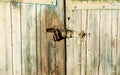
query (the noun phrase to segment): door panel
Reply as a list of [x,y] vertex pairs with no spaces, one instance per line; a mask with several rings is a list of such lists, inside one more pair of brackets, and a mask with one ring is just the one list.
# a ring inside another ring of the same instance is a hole
[[[120,44],[119,32],[120,32],[119,25],[119,7],[117,8],[110,4],[111,9],[109,8],[102,9],[96,6],[98,5],[96,4],[95,3],[93,8],[90,4],[91,3],[85,3],[86,6],[87,4],[89,8],[81,7],[80,8],[80,4],[82,5],[82,3],[77,3],[79,1],[74,1],[67,0],[66,4],[67,6],[66,10],[67,16],[66,20],[67,22],[67,29],[70,29],[75,31],[79,31],[84,30],[84,31],[86,34],[84,38],[75,37],[69,38],[67,40],[67,75],[106,75],[119,75],[120,71],[118,67],[119,65],[120,60],[119,58],[120,52],[119,54],[120,47],[119,49]],[[74,4],[74,8],[70,7]],[[99,3],[101,7],[101,5],[104,3]],[[106,3],[105,8],[107,4],[108,3]],[[115,3],[118,4],[120,3]]]

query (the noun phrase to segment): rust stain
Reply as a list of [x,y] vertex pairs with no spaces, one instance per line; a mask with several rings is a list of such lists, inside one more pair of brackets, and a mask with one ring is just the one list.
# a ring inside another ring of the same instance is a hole
[[57,12],[54,10],[47,9],[46,12],[46,16],[47,28],[53,27],[57,27],[61,29],[63,29],[64,25],[63,23],[59,21],[59,18]]
[[115,47],[115,39],[113,39],[112,42],[112,47]]

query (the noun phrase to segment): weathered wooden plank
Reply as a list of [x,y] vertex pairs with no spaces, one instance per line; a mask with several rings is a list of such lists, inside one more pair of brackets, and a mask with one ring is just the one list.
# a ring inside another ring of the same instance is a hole
[[118,21],[117,34],[117,75],[120,75],[120,10],[118,10]]
[[[81,73],[81,51],[82,39],[81,39],[78,37],[79,38],[73,37],[73,41],[72,39],[73,43],[74,44],[70,46],[73,46],[73,53],[74,57],[72,58],[75,59],[71,61],[74,61],[73,71],[73,75],[80,75]],[[80,12],[76,11],[73,11],[73,19],[72,17],[73,21],[72,22],[74,23],[71,24],[72,30],[77,31],[81,31],[82,27],[82,14],[80,10]],[[77,19],[77,20],[76,21],[76,19]],[[77,21],[78,20],[80,21]]]
[[46,14],[45,16],[46,12],[45,9],[45,5],[42,5],[41,8],[41,52],[42,66],[42,75],[48,75],[49,71],[48,70],[48,53],[47,42],[46,29],[46,22],[47,24],[46,19]]
[[[87,57],[86,59],[87,53],[87,37],[85,36],[81,42],[82,43],[81,46],[81,75],[86,75],[86,68],[87,70],[86,65],[87,61],[86,63]],[[82,10],[82,25],[81,23],[82,27],[82,29],[86,34],[87,30],[87,10]]]
[[[62,40],[58,42],[53,41],[53,32],[52,34],[48,33],[47,32],[47,37],[50,37],[48,38],[47,39],[48,44],[47,42],[48,46],[49,44],[48,49],[50,54],[49,55],[50,58],[48,59],[50,60],[49,65],[50,65],[49,70],[51,75],[65,75],[65,48],[64,44],[65,46],[64,40]],[[59,28],[64,29],[64,11],[63,13],[64,9],[64,0],[57,0],[57,6],[52,6],[48,5],[47,8],[46,18],[46,22],[47,28],[57,26]]]
[[72,2],[70,6],[69,7],[73,10],[87,9],[102,9],[100,10],[109,9],[120,9],[120,3],[116,2],[110,2],[112,3],[108,2],[101,2],[103,3],[95,2],[97,3],[91,2],[87,3],[85,2],[79,3],[81,2]]
[[111,29],[112,35],[112,42],[111,40],[112,44],[112,75],[116,75],[117,73],[117,69],[116,71],[117,67],[117,52],[116,54],[117,50],[117,27],[118,23],[117,25],[118,21],[118,16],[117,18],[118,15],[117,10],[112,10],[112,31]]
[[36,63],[36,40],[37,42],[36,37],[36,25],[37,27],[36,22],[37,19],[36,18],[37,13],[36,15],[37,11],[36,13],[36,5],[35,4],[31,4],[31,6],[29,3],[29,8],[30,6],[29,11],[29,13],[30,11],[28,20],[30,27],[30,56],[31,70],[31,75],[36,75],[37,73],[37,72],[36,68],[37,70],[36,66],[37,68]]
[[27,22],[28,18],[29,15],[28,14],[29,9],[26,7],[29,6],[25,4],[21,4],[21,21],[22,35],[22,74],[25,75],[31,75],[30,71],[31,73],[31,69],[30,66],[31,68],[30,63],[30,57],[29,59],[30,55],[30,28],[28,20]]
[[8,1],[17,2],[30,3],[34,3],[43,4],[47,4],[56,5],[56,0],[0,0],[2,2],[10,2]]
[[105,59],[104,57],[105,63],[105,70],[106,68],[105,72],[106,71],[105,75],[110,75],[111,73],[111,69],[112,65],[111,67],[112,63],[112,58],[111,51],[112,53],[111,44],[111,37],[112,33],[111,35],[112,24],[111,26],[112,22],[111,18],[112,19],[111,13],[112,15],[111,10],[107,10],[106,13],[106,19],[104,27],[105,27],[105,40],[104,40],[106,43],[104,53],[105,51]]
[[[65,63],[66,65],[65,60],[66,62],[65,57],[65,40],[60,40],[62,41],[56,42],[56,71],[57,71],[56,75],[65,75],[66,70],[65,66],[66,67]],[[64,23],[65,19],[65,17],[64,19],[65,15],[64,8],[65,10],[64,5],[64,0],[57,0],[57,5],[55,9],[52,11],[55,12],[53,11],[57,12],[52,15],[56,15],[54,17],[53,25],[59,26],[60,28],[64,29],[65,27],[65,21]]]
[[42,62],[41,55],[41,42],[42,44],[41,39],[41,31],[42,33],[41,28],[42,28],[41,25],[41,5],[37,5],[37,11],[36,9],[37,13],[37,30],[36,28],[37,34],[37,40],[36,38],[37,42],[36,40],[37,44],[36,46],[37,48],[37,54],[36,52],[37,58],[37,73],[38,75],[42,75],[42,65],[41,60]]
[[35,16],[36,18],[35,12],[36,14],[35,9],[35,5],[33,4],[20,4],[22,5],[21,8],[21,19],[22,33],[22,74],[25,75],[34,75],[32,74],[36,75],[36,23],[35,19],[36,21]]
[[[58,53],[58,49],[57,51],[56,46],[57,46],[55,41],[53,39],[53,33],[49,33],[48,31],[47,36],[48,37],[50,38],[47,38],[47,44],[46,42],[47,46],[49,56],[48,54],[48,61],[49,59],[48,64],[48,72],[49,70],[48,74],[52,75],[56,75],[57,71],[57,68],[55,68],[59,66],[56,66],[56,60],[59,60],[57,59],[56,58],[57,55],[56,54]],[[51,6],[47,6],[49,7],[46,9],[45,17],[46,15],[45,19],[46,23],[46,28],[53,27],[54,27],[54,20],[56,24],[56,19],[55,21],[56,17],[56,14],[53,10]],[[51,9],[52,9],[52,10],[51,11]]]
[[20,21],[21,23],[20,18],[20,3],[16,3],[12,2],[11,5],[11,11],[12,15],[11,13],[12,19],[12,35],[13,49],[13,75],[21,75],[22,70],[21,72],[22,69],[21,68],[22,63],[21,62],[21,53],[22,55],[21,50],[22,50],[21,47],[22,47],[21,44],[21,30]]
[[[66,72],[67,70],[67,75],[74,75],[73,72],[74,67],[73,69],[74,66],[74,60],[73,56],[74,58],[73,52],[74,54],[73,50],[74,52],[73,45],[73,40],[72,42],[73,38],[67,38],[66,41],[66,51],[67,49],[66,53],[67,51],[66,55],[67,53],[66,59],[67,57],[66,64],[67,68]],[[66,10],[67,10],[66,14],[67,12],[66,16],[68,17],[66,19],[67,23],[66,28],[68,29],[72,29],[72,20],[73,16],[71,14],[73,13],[71,12],[72,10],[69,11],[70,7],[69,9],[68,7],[70,3],[69,4],[69,0],[65,1],[67,2],[66,6],[67,6]]]
[[92,29],[92,34],[93,38],[92,39],[94,43],[93,46],[93,66],[92,64],[93,71],[93,75],[99,75],[98,72],[99,74],[98,70],[99,66],[99,50],[100,52],[99,47],[99,33],[100,19],[100,10],[96,10],[92,11],[94,12],[93,18],[94,16],[94,22],[91,24],[93,24]]
[[106,65],[105,61],[106,59],[104,58],[106,58],[105,54],[106,56],[106,51],[105,46],[106,48],[106,41],[105,43],[106,39],[105,36],[106,22],[106,14],[107,10],[101,10],[101,14],[100,27],[100,60],[99,71],[99,75],[105,75],[106,71]]
[[3,75],[13,75],[12,72],[12,47],[11,32],[11,22],[10,18],[11,20],[10,11],[10,3],[9,2],[5,3],[1,3],[0,1],[0,10],[1,14],[0,19],[0,74]]
[[87,28],[87,35],[88,33],[87,38],[87,65],[86,63],[87,66],[86,75],[93,75],[93,67],[92,69],[93,63],[93,44],[91,44],[93,41],[93,31],[92,31],[94,20],[94,16],[93,18],[94,14],[93,16],[94,12],[92,10],[88,10],[88,16],[87,21],[88,19]]
[[74,54],[73,50],[74,52],[73,47],[73,38],[70,38],[66,39],[66,41],[67,45],[66,43],[67,49],[67,75],[74,75],[74,71],[73,73],[74,67],[74,60],[73,56],[74,58],[73,52]]

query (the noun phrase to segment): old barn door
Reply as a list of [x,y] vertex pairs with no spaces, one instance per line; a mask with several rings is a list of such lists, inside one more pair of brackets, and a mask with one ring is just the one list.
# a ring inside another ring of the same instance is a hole
[[72,38],[68,38],[67,41],[67,75],[120,75],[120,5],[119,1],[105,0],[87,0],[89,1],[83,0],[67,0],[66,5],[67,5],[66,12],[67,29],[70,29],[75,31],[75,32],[83,30],[86,34],[83,38],[78,37],[74,36]]

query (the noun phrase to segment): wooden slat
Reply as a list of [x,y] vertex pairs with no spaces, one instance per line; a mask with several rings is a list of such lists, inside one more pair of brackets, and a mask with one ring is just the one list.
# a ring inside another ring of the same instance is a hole
[[[59,60],[57,54],[59,49],[56,48],[56,46],[57,46],[55,41],[53,39],[53,33],[47,33],[47,37],[50,37],[48,38],[47,39],[47,44],[46,42],[47,46],[49,56],[48,54],[48,61],[49,59],[48,63],[49,67],[48,65],[49,73],[51,75],[56,75],[57,73],[58,65],[56,61]],[[56,14],[53,10],[52,12],[53,8],[48,9],[50,8],[48,8],[46,11],[45,15],[46,15],[45,19],[47,27],[49,28],[50,27],[54,27],[54,24],[56,24],[56,17],[57,19]],[[52,10],[51,11],[51,9],[52,9]]]
[[[67,75],[74,75],[73,69],[74,71],[74,56],[73,52],[74,54],[73,43],[73,38],[69,38],[67,39],[66,40],[66,44],[67,54],[66,52],[67,56],[67,58],[66,62],[67,60],[66,65],[67,63],[66,67],[67,65],[67,69],[66,72],[67,70]],[[72,24],[73,20],[72,22],[73,16],[71,15],[71,11],[68,11],[69,8],[67,8],[67,15],[66,13],[67,17],[66,19],[67,23],[66,28],[68,29],[72,29]],[[69,6],[69,0],[67,0],[68,4],[67,2],[67,6]]]
[[37,27],[36,22],[37,19],[36,18],[37,13],[36,15],[37,11],[36,13],[36,7],[35,9],[36,5],[34,4],[29,5],[30,8],[29,9],[30,14],[29,12],[28,24],[30,25],[30,56],[31,70],[31,75],[37,75],[37,73],[36,68],[37,70],[36,66],[37,68],[36,63],[36,40],[37,42],[36,37],[36,25]]
[[12,72],[12,46],[11,43],[12,45],[11,34],[11,22],[10,18],[11,20],[10,11],[10,3],[9,2],[7,3],[1,3],[0,1],[0,10],[1,14],[0,19],[0,74],[3,75],[13,75]]
[[47,43],[46,30],[46,15],[44,14],[46,14],[45,10],[45,6],[43,4],[41,7],[41,52],[42,66],[42,75],[48,75],[48,52]]
[[[74,61],[73,71],[73,75],[80,75],[81,73],[81,51],[82,39],[81,39],[78,37],[79,38],[73,37],[73,41],[72,39],[73,43],[74,44],[70,46],[73,46],[73,53],[74,57],[72,58],[75,59],[71,61]],[[81,20],[82,21],[81,17],[82,19],[82,14],[80,10],[80,12],[74,11],[73,12],[73,22],[72,20],[73,23],[71,25],[73,30],[76,31],[81,31],[82,27],[82,23]],[[79,21],[77,21],[78,19]],[[76,19],[77,19],[77,20],[76,21]]]
[[87,66],[86,75],[93,75],[93,67],[92,69],[93,63],[93,44],[91,44],[93,41],[93,33],[92,29],[93,31],[92,27],[93,29],[94,17],[94,11],[88,10],[88,16],[87,21],[88,19],[87,28],[87,65],[86,63]]
[[11,11],[12,15],[11,13],[12,19],[12,34],[13,48],[13,75],[21,75],[21,71],[22,73],[21,68],[21,64],[22,66],[21,59],[21,49],[22,51],[21,46],[21,30],[20,21],[21,23],[20,18],[20,3],[13,3],[15,2],[11,3]]
[[[65,75],[66,73],[66,68],[64,67],[66,67],[65,63],[66,65],[65,60],[66,62],[65,57],[65,53],[66,55],[65,51],[66,53],[65,48],[65,40],[60,40],[62,41],[56,42],[56,72],[57,70],[56,75]],[[53,24],[54,25],[58,26],[63,29],[65,28],[65,21],[64,23],[65,19],[65,15],[64,8],[65,10],[64,5],[64,0],[57,0],[57,4],[56,8],[52,7],[53,8],[55,9],[51,11],[55,13],[52,14],[56,16],[53,17],[55,18]]]
[[[55,42],[53,39],[53,33],[47,33],[47,41],[49,53],[49,71],[50,75],[65,75],[65,44],[64,39],[59,41],[60,42]],[[46,15],[46,22],[47,28],[57,26],[59,28],[64,29],[64,11],[63,13],[64,9],[64,0],[57,0],[57,6],[46,6],[47,10],[45,11],[47,12]]]
[[65,41],[67,42],[66,47],[67,45],[67,75],[73,75],[73,66],[74,68],[73,64],[74,62],[73,55],[73,48],[71,47],[74,47],[70,45],[74,45],[72,43],[72,38],[69,38]]
[[100,10],[107,9],[112,9],[110,10],[115,9],[120,9],[120,3],[116,2],[110,2],[112,3],[106,2],[98,3],[100,2],[96,3],[91,2],[89,3],[84,2],[86,3],[75,2],[71,2],[71,4],[70,8],[73,10],[78,10],[85,9],[83,10],[88,9],[102,9]]
[[[87,52],[87,37],[86,36],[82,39],[81,44],[82,42],[81,47],[81,75],[86,75],[86,70],[87,68],[86,67],[86,62],[87,64],[86,60],[88,60],[86,58],[87,54],[86,50]],[[82,25],[81,23],[82,27],[82,29],[86,34],[87,30],[87,10],[83,10],[81,11],[82,13]]]
[[41,25],[41,5],[37,5],[37,30],[36,28],[37,34],[37,40],[36,38],[37,42],[36,40],[37,44],[37,54],[36,52],[37,56],[37,69],[38,75],[42,75],[42,72],[41,74],[42,70],[42,66],[41,61],[42,61],[41,56],[41,42],[42,44],[41,39],[41,31],[42,33],[41,28],[42,28]]
[[17,2],[28,3],[32,3],[45,4],[56,5],[56,0],[0,0],[2,2],[10,2],[8,1]]
[[111,33],[112,25],[111,25],[113,21],[112,22],[112,18],[115,18],[110,15],[112,15],[111,10],[107,10],[106,12],[106,16],[105,27],[105,40],[104,40],[106,43],[104,53],[105,51],[105,58],[104,56],[105,62],[105,70],[106,68],[105,72],[106,71],[105,75],[110,75],[111,74],[111,70],[112,66],[111,67],[112,63],[112,58],[111,51],[112,53],[111,44],[111,36],[112,34]]
[[117,33],[117,75],[120,75],[120,10],[118,10],[118,16],[119,14],[118,18],[118,22]]
[[99,75],[98,72],[99,74],[98,70],[99,66],[99,32],[100,18],[100,10],[94,10],[94,16],[93,14],[94,20],[95,21],[91,24],[93,24],[92,28],[93,32],[92,30],[92,35],[90,36],[94,37],[92,39],[94,44],[93,45],[93,55],[92,53],[93,57],[93,66],[92,64],[93,71],[93,75]]
[[32,74],[36,75],[36,23],[35,19],[36,21],[35,16],[36,18],[35,12],[36,14],[35,9],[35,5],[33,4],[22,4],[21,9],[21,19],[22,33],[22,74],[25,75],[34,75]]
[[116,71],[117,67],[117,52],[116,54],[117,50],[117,24],[118,26],[117,21],[118,21],[117,18],[118,18],[117,15],[118,17],[117,10],[113,10],[112,13],[112,42],[111,40],[112,44],[112,75],[116,75],[117,73],[117,69]]
[[105,32],[106,28],[106,14],[107,10],[102,10],[101,13],[100,28],[100,60],[99,71],[99,75],[107,75],[105,74],[106,72],[106,61],[105,63],[106,59],[106,48],[105,50],[106,44]]

